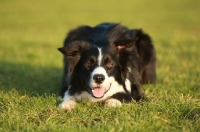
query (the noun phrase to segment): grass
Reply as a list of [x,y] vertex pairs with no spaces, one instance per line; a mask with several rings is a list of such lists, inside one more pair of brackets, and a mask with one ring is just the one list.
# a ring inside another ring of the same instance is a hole
[[[0,102],[0,131],[4,132],[13,131],[42,131],[46,132],[55,131],[114,131],[153,131],[169,131],[192,132],[200,131],[200,70],[199,66],[200,58],[200,26],[199,28],[200,19],[199,14],[200,10],[199,6],[200,2],[196,0],[191,1],[187,0],[163,0],[161,3],[155,0],[149,1],[134,1],[128,0],[123,2],[114,0],[106,1],[91,1],[93,0],[83,1],[80,0],[68,2],[62,0],[58,2],[51,0],[47,2],[38,0],[30,1],[21,0],[19,1],[9,0],[11,1],[1,0],[0,3]],[[85,24],[93,26],[104,21],[119,22],[131,28],[141,28],[152,36],[157,53],[157,81],[156,85],[147,85],[143,86],[145,93],[145,99],[139,103],[133,102],[129,104],[125,104],[120,108],[106,108],[100,103],[88,103],[84,102],[78,103],[76,109],[71,112],[65,112],[57,108],[58,103],[56,97],[61,84],[62,72],[62,56],[56,49],[61,46],[67,32],[71,29],[83,24]]]

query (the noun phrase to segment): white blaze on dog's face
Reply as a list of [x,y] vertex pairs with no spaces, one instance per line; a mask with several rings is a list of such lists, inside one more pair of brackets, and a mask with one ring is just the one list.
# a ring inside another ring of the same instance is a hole
[[99,98],[103,97],[106,92],[110,89],[110,85],[111,85],[109,81],[108,76],[105,69],[101,66],[102,62],[103,55],[102,54],[101,48],[98,48],[99,54],[97,60],[97,64],[98,64],[96,68],[95,68],[91,74],[91,76],[90,80],[89,85],[92,90],[92,93],[94,97]]

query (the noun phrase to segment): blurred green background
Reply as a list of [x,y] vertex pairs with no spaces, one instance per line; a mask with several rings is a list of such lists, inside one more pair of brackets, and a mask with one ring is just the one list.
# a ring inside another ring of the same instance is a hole
[[[197,131],[199,130],[200,118],[200,40],[200,0],[97,0],[61,0],[57,1],[51,0],[0,0],[0,131],[63,131],[67,130],[72,131],[123,131]],[[145,97],[141,104],[124,104],[123,108],[115,109],[107,109],[100,105],[89,104],[85,103],[79,103],[76,110],[72,112],[65,113],[57,108],[56,96],[60,89],[63,68],[62,59],[62,54],[56,49],[63,45],[63,41],[68,31],[82,25],[87,25],[94,26],[102,22],[118,22],[130,28],[141,28],[151,36],[157,53],[157,81],[156,85],[144,85]]]

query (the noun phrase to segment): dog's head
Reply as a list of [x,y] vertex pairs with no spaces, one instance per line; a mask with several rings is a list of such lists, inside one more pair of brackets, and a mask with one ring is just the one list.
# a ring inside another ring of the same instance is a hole
[[81,27],[76,30],[71,31],[65,41],[65,46],[59,49],[65,56],[65,63],[68,70],[68,80],[70,86],[77,88],[75,89],[87,90],[93,97],[98,98],[102,98],[111,88],[114,93],[118,87],[117,85],[125,86],[125,82],[127,78],[131,78],[128,73],[134,71],[131,71],[136,64],[130,61],[134,60],[132,59],[136,60],[135,42],[137,38],[131,37],[128,30],[124,27],[116,25],[106,30],[99,30],[97,26],[95,30],[95,28],[85,27]]

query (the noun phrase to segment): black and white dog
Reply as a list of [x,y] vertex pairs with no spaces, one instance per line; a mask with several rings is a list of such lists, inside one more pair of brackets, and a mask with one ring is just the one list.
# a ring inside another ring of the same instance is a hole
[[140,84],[150,83],[154,83],[156,80],[156,71],[155,67],[156,59],[155,50],[152,44],[150,37],[146,34],[144,34],[141,30],[133,29],[129,29],[126,27],[119,24],[111,23],[104,23],[94,27],[86,26],[81,26],[74,30],[70,31],[67,37],[64,42],[64,47],[58,49],[64,54],[64,73],[62,85],[62,89],[60,94],[63,98],[63,102],[58,106],[62,109],[66,110],[70,110],[75,109],[76,101],[87,100],[94,102],[99,101],[104,101],[106,106],[113,106],[111,107],[121,106],[123,101],[131,101],[133,98],[137,101],[143,97],[143,92],[141,88]]

